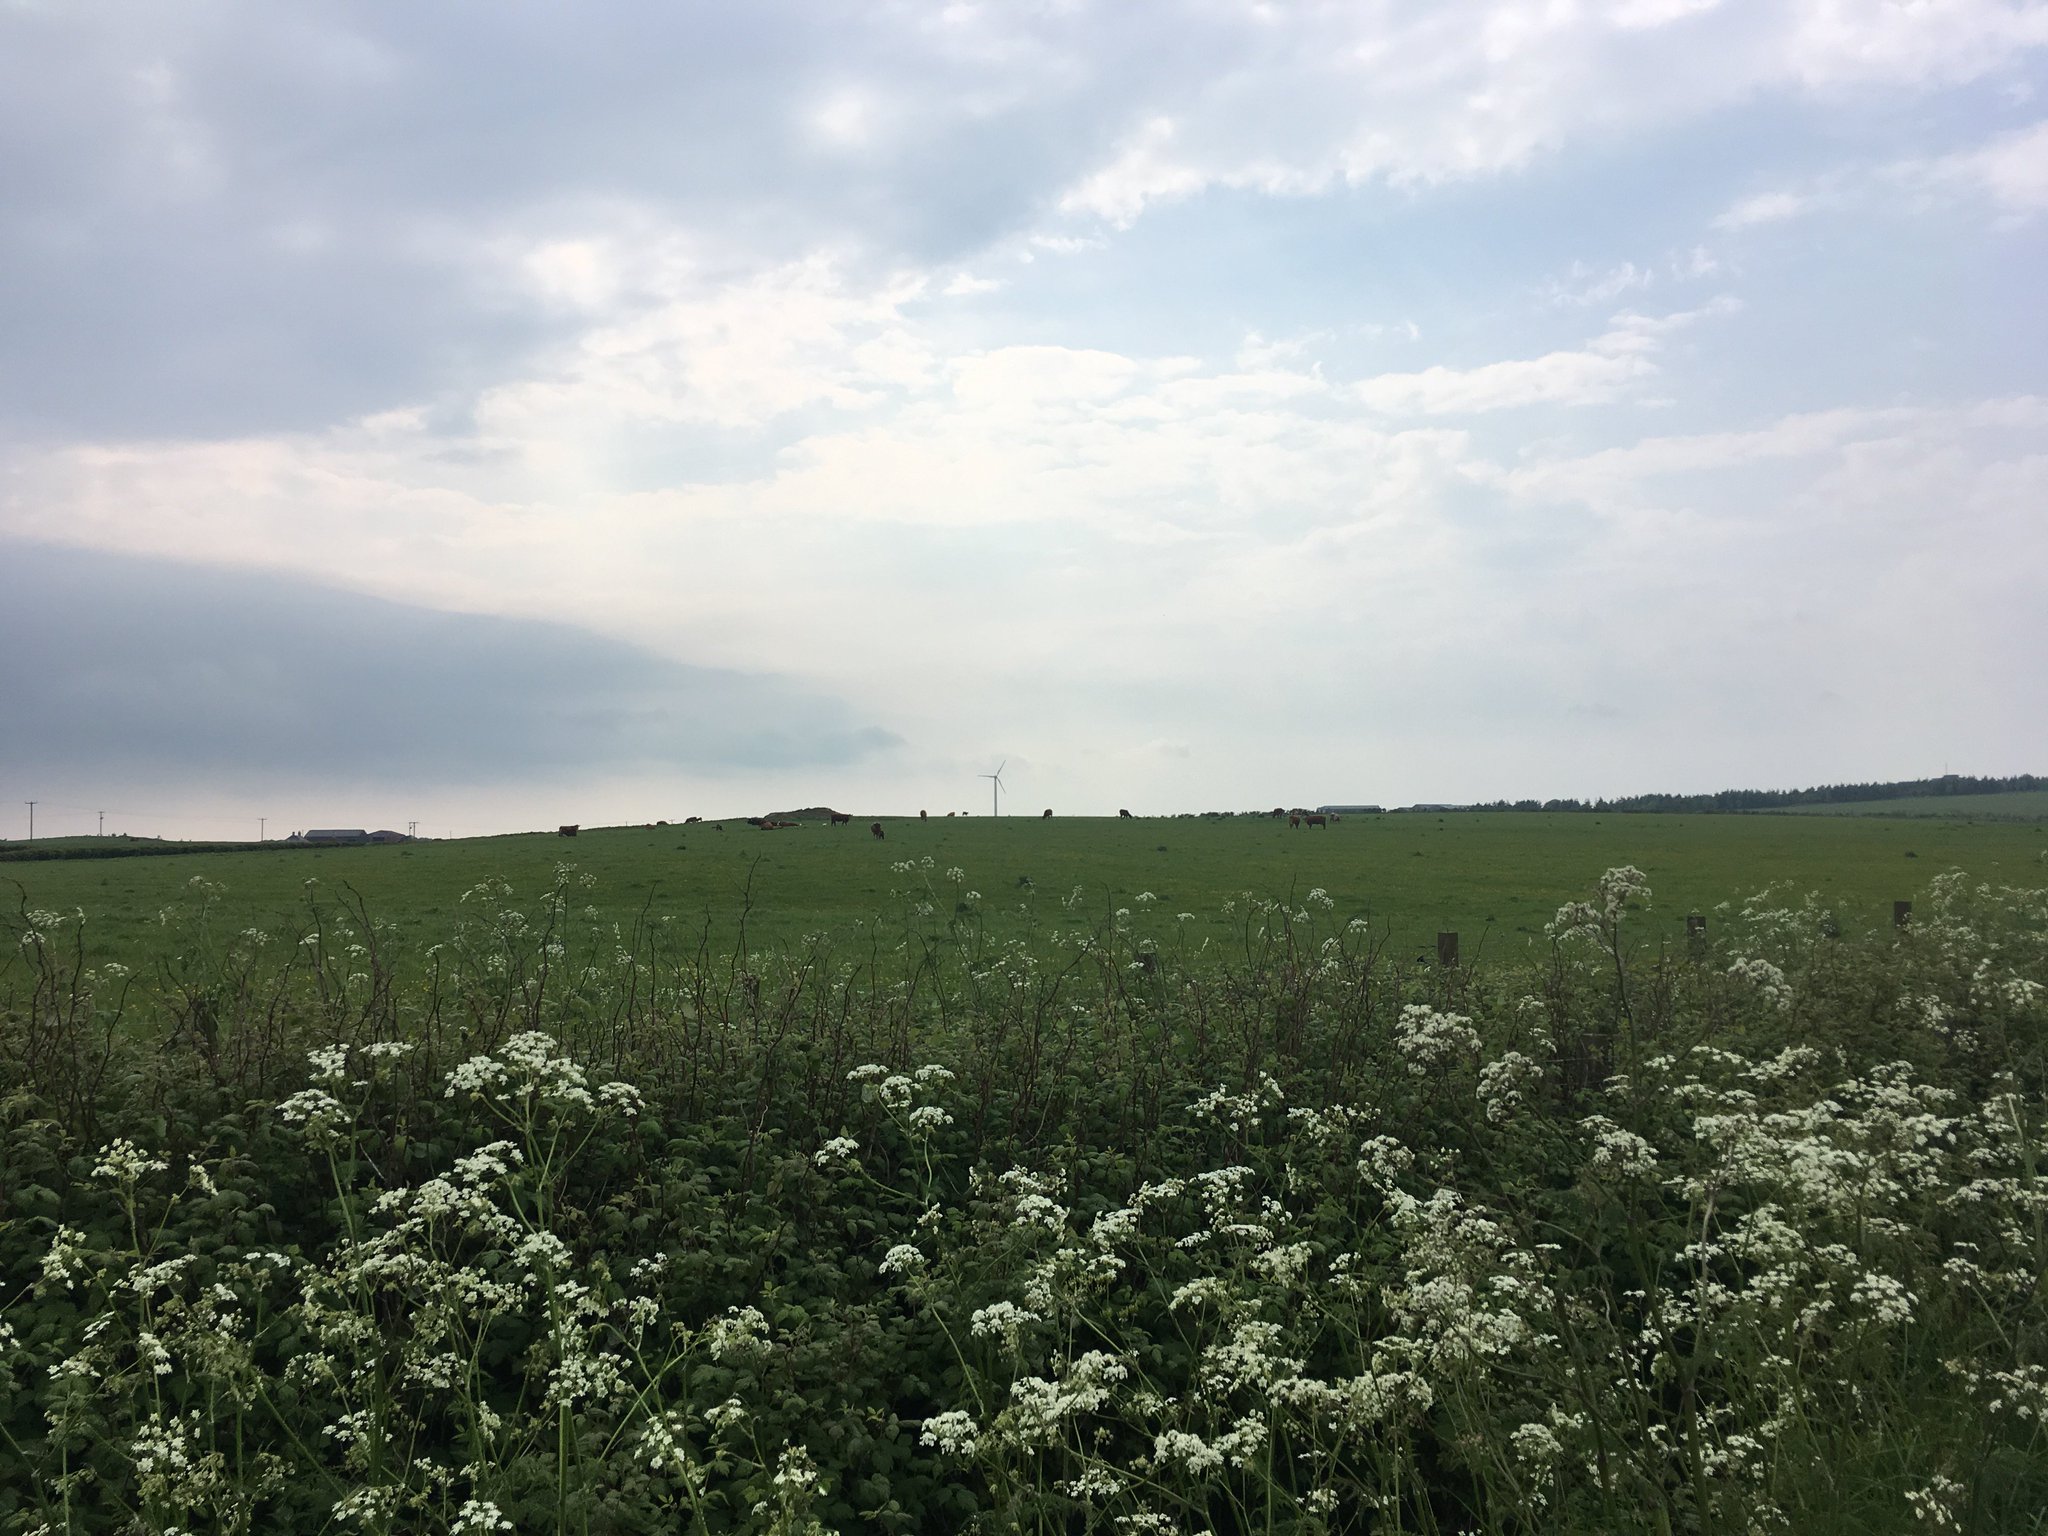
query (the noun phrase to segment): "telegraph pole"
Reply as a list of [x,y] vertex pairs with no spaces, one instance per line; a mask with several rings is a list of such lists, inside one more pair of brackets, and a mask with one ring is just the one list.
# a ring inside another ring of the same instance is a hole
[[97,812],[98,820],[98,835],[104,837],[104,810]]
[[259,816],[259,841],[267,840],[265,831],[267,823],[267,818]]

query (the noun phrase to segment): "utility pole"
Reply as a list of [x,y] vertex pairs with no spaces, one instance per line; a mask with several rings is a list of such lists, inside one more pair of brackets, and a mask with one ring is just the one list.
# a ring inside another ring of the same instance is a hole
[[265,830],[267,823],[267,818],[259,816],[259,841],[267,840]]
[[416,837],[418,824],[417,820],[409,820],[407,824],[407,835],[409,839]]
[[104,810],[97,812],[98,820],[98,835],[104,837]]
[[37,801],[30,800],[25,802],[28,808],[28,840],[33,842],[33,813]]

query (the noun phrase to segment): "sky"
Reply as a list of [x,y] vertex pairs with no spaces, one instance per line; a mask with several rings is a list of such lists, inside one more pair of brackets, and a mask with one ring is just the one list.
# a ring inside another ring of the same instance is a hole
[[222,838],[357,824],[451,835],[831,805],[864,814],[988,810],[999,764],[1006,812],[1092,814],[1691,791],[2048,769],[2048,5],[2018,0],[1181,0],[348,4],[0,2],[0,836],[87,832]]

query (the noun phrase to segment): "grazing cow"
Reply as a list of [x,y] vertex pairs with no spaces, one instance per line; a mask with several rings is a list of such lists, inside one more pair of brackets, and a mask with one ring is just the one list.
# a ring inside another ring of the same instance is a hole
[[833,811],[828,813],[830,825],[836,825],[849,824],[851,820],[850,813],[844,813]]
[[685,825],[698,824],[702,818],[693,815],[685,819]]
[[1328,818],[1325,814],[1317,813],[1310,813],[1303,817],[1304,824],[1309,827],[1320,827],[1327,830]]
[[924,809],[920,809],[919,814],[919,819],[921,820],[928,819],[928,812]]
[[1042,812],[1042,819],[1049,819],[1053,816],[1053,812],[1049,807]]
[[955,817],[956,813],[952,811],[948,811],[945,815],[949,818]]
[[1120,809],[1118,813],[1120,819],[1133,819],[1133,813],[1126,809]]
[[1291,828],[1299,829],[1301,822],[1301,818],[1299,814],[1289,814],[1287,819]]
[[564,824],[558,827],[558,837],[574,838],[579,834],[580,824]]
[[885,835],[882,823],[876,822],[871,824],[871,834],[878,840],[884,839]]

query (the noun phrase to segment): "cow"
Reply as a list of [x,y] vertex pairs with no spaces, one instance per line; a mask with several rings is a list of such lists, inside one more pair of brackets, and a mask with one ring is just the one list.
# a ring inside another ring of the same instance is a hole
[[871,824],[870,830],[873,837],[879,840],[884,839],[885,835],[883,826],[879,821]]
[[1127,809],[1120,809],[1118,815],[1120,819],[1133,819],[1133,813]]
[[928,812],[924,809],[921,808],[919,812],[919,819],[922,820],[928,819]]
[[1277,807],[1270,813],[1275,819],[1282,818],[1288,814],[1284,808]]
[[1049,807],[1042,812],[1042,819],[1049,819],[1053,816],[1053,812]]
[[945,815],[949,818],[955,817],[956,813],[952,811],[948,811]]
[[1319,827],[1327,830],[1328,818],[1325,814],[1317,813],[1310,813],[1303,816],[1303,823],[1309,827]]
[[843,813],[835,811],[828,812],[829,824],[834,825],[850,824],[851,818],[850,813]]
[[702,818],[693,815],[686,818],[684,825],[698,824]]
[[558,827],[558,837],[572,838],[578,836],[581,824],[563,824]]
[[1301,825],[1301,816],[1298,814],[1289,814],[1287,818],[1290,828],[1299,829]]

